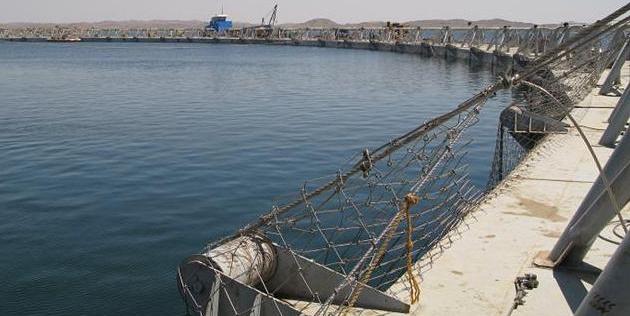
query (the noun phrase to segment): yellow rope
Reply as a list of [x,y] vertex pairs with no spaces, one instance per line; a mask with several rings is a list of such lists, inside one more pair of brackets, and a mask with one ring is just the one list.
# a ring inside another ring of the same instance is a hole
[[414,245],[413,240],[413,229],[410,211],[411,206],[416,205],[420,200],[418,196],[410,192],[405,198],[406,203],[407,207],[405,209],[407,225],[407,237],[406,248],[407,252],[406,256],[407,262],[407,277],[409,281],[410,285],[410,301],[412,305],[419,301],[420,292],[420,288],[418,283],[413,273],[413,249]]
[[372,273],[376,267],[381,261],[387,250],[389,243],[402,219],[403,215],[406,217],[407,231],[407,240],[406,244],[407,256],[407,277],[410,283],[411,292],[410,297],[411,304],[416,303],[419,299],[420,291],[420,287],[413,274],[413,258],[412,254],[413,250],[413,229],[411,219],[410,208],[418,203],[421,199],[413,193],[408,193],[401,204],[400,210],[395,216],[389,231],[386,232],[384,239],[377,251],[376,254],[370,263],[367,270],[362,276],[352,293],[347,306],[342,314],[347,315],[349,309],[355,305],[363,289],[362,285],[368,283]]

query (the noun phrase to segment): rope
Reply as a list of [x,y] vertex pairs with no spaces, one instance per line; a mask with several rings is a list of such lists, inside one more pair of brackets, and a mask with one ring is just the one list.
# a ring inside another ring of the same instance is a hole
[[[578,39],[572,40],[529,64],[520,75],[509,80],[506,75],[450,112],[434,118],[381,146],[364,151],[351,159],[352,164],[336,174],[305,182],[299,196],[286,196],[256,222],[251,223],[233,235],[212,243],[209,248],[253,231],[260,231],[280,246],[290,250],[293,256],[304,256],[344,276],[327,298],[320,297],[314,285],[306,281],[301,270],[292,273],[303,281],[312,298],[304,300],[306,306],[300,310],[313,310],[317,316],[357,314],[365,298],[361,291],[395,292],[398,297],[409,294],[411,304],[417,304],[421,297],[421,273],[424,267],[430,268],[436,254],[444,251],[443,243],[452,243],[451,237],[466,214],[485,197],[487,190],[477,191],[471,181],[466,158],[468,142],[460,142],[469,127],[478,121],[480,109],[497,91],[521,84],[526,80],[546,89],[564,106],[558,107],[549,96],[531,87],[523,87],[515,91],[524,97],[516,105],[537,114],[559,120],[593,87],[619,41],[607,40],[628,23],[629,17],[612,25],[601,23],[581,33]],[[492,179],[502,180],[541,138],[537,135],[514,135],[501,124],[492,169]],[[513,47],[517,36],[511,31],[501,35],[501,42],[494,42],[498,50]],[[263,283],[264,293],[275,298],[277,293]],[[322,30],[320,41],[333,35]],[[394,34],[383,32],[375,35],[386,37]],[[424,246],[414,250],[414,241]],[[377,45],[378,41],[370,39],[370,45]],[[416,217],[411,217],[412,206]]]
[[409,281],[410,285],[410,299],[412,305],[419,301],[420,293],[420,288],[418,283],[413,273],[413,256],[412,256],[414,244],[413,239],[413,229],[410,212],[410,207],[419,203],[420,198],[416,195],[412,193],[410,193],[405,196],[405,203],[403,203],[405,207],[406,220],[407,224],[407,235],[406,248],[407,252],[406,256],[407,272],[407,277]]
[[415,303],[419,300],[420,290],[419,284],[413,274],[413,227],[411,221],[411,216],[410,211],[411,207],[419,203],[420,199],[415,193],[408,193],[403,200],[399,211],[395,216],[393,223],[387,232],[383,241],[362,277],[352,293],[347,306],[342,314],[346,316],[349,311],[356,303],[364,287],[363,285],[368,283],[372,273],[379,264],[388,249],[389,242],[393,237],[396,229],[404,217],[406,218],[407,232],[406,253],[407,267],[407,277],[409,281],[411,290],[410,295],[411,304]]
[[[371,163],[374,164],[384,159],[389,157],[400,149],[438,129],[450,120],[457,117],[477,105],[484,103],[488,97],[492,96],[499,90],[504,88],[505,80],[498,80],[472,97],[461,103],[454,109],[430,120],[403,135],[396,138],[372,151],[370,155]],[[260,229],[273,222],[276,217],[284,214],[303,204],[305,201],[310,200],[331,189],[337,187],[358,172],[363,172],[362,168],[365,158],[358,162],[349,170],[345,172],[338,177],[320,186],[305,194],[305,196],[295,199],[279,207],[274,207],[267,213],[261,216],[257,222],[247,225],[233,234],[210,243],[206,246],[205,250],[211,249],[219,245],[236,239],[239,237]]]

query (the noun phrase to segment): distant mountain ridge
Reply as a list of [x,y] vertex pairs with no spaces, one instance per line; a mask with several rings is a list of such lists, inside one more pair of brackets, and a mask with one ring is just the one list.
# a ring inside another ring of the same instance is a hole
[[[67,23],[30,23],[26,22],[10,23],[0,23],[0,28],[12,29],[19,28],[54,27],[55,25],[70,27],[89,28],[89,27],[100,28],[203,28],[208,22],[196,20],[128,20],[126,21],[111,21],[89,22]],[[466,20],[464,19],[430,19],[428,20],[418,20],[403,22],[398,22],[405,26],[414,27],[441,27],[445,26],[458,27],[467,27],[469,22],[480,27],[500,27],[504,26],[519,27],[532,27],[534,23],[510,21],[503,19]],[[332,20],[324,18],[318,18],[299,23],[289,23],[279,24],[278,27],[287,28],[345,28],[368,27],[380,27],[385,26],[387,22],[383,21],[373,21],[354,23],[338,23]],[[235,22],[235,27],[251,26],[256,25],[251,23]],[[540,25],[547,27],[556,27],[562,23],[552,23]],[[581,23],[571,22],[571,24],[583,24]]]
[[[505,26],[525,28],[532,27],[535,23],[513,21],[498,19],[469,20],[461,19],[438,19],[418,20],[402,22],[397,21],[393,21],[409,27],[442,27],[447,26],[459,28],[468,26],[469,21],[473,25],[477,25],[480,27],[501,27]],[[347,23],[341,24],[329,19],[321,18],[317,18],[301,23],[286,23],[279,26],[289,28],[338,28],[377,27],[382,27],[388,23],[384,21],[374,21],[354,23]],[[557,27],[563,23],[549,23],[547,24],[541,24],[542,27]],[[571,24],[583,24],[585,23],[568,22]]]

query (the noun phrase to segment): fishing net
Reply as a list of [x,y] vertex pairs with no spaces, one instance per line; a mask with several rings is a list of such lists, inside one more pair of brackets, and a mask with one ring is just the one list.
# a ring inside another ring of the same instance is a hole
[[628,21],[627,17],[614,22],[610,25],[602,24],[574,38],[579,40],[558,48],[531,63],[523,72],[514,90],[516,102],[511,105],[510,112],[505,111],[502,116],[498,128],[495,154],[488,186],[493,188],[508,175],[546,135],[563,132],[547,128],[551,125],[532,126],[532,120],[514,113],[528,113],[540,121],[545,119],[552,124],[565,118],[575,105],[586,97],[596,85],[605,68],[610,65],[624,45],[628,38],[626,31]]
[[[305,182],[303,186],[292,199],[275,207],[257,222],[242,229],[238,234],[210,244],[204,252],[251,232],[264,236],[280,247],[302,257],[308,258],[344,276],[344,282],[336,285],[340,290],[358,280],[375,289],[386,291],[408,270],[409,266],[436,247],[461,224],[468,213],[479,203],[482,193],[472,186],[465,158],[470,141],[465,141],[464,131],[477,122],[480,108],[500,85],[495,84],[461,105],[455,110],[430,121],[416,129],[378,148],[364,151],[358,161],[347,169],[329,177]],[[334,297],[322,297],[315,291],[311,291],[310,304],[301,304],[300,310],[312,310],[315,303],[318,311],[330,308]],[[410,195],[415,197],[415,202],[402,209]],[[349,306],[353,299],[352,294],[343,298]],[[426,264],[430,264],[431,258],[425,258]],[[411,291],[411,288],[405,288],[398,291]]]
[[[574,106],[590,92],[627,38],[625,31],[629,18],[625,17],[629,4],[601,21],[576,31],[559,41],[559,30],[554,38],[558,43],[514,76],[501,79],[448,112],[377,148],[367,148],[359,154],[355,162],[330,176],[308,181],[291,197],[279,202],[255,222],[242,228],[232,235],[210,243],[202,252],[205,256],[191,259],[200,265],[211,267],[217,276],[211,285],[194,286],[184,273],[179,273],[179,286],[185,297],[208,297],[204,302],[187,298],[190,313],[210,314],[222,311],[237,315],[247,315],[265,310],[269,314],[287,314],[287,305],[300,313],[318,315],[359,314],[376,312],[353,307],[370,307],[361,296],[374,290],[389,294],[408,303],[415,303],[419,295],[419,277],[432,266],[434,261],[450,244],[489,190],[505,179],[511,170],[548,134],[565,132],[567,127],[561,121]],[[488,188],[477,188],[471,184],[466,156],[473,137],[467,132],[478,120],[484,105],[498,90],[513,87],[517,101],[509,106],[501,116]],[[229,290],[233,279],[240,280],[265,295],[243,304],[245,294]],[[310,273],[313,264],[324,268],[332,277],[325,280],[314,279]],[[281,254],[288,258],[284,265],[271,267],[268,263]],[[286,289],[294,286],[296,282],[302,294],[291,297]],[[205,259],[210,257],[226,259],[223,263]],[[444,29],[440,36],[449,36]],[[470,33],[469,42],[475,41]],[[273,278],[281,273],[283,278]]]

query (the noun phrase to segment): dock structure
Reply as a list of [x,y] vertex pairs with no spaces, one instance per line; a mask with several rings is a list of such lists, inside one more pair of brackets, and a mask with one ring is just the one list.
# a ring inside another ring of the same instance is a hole
[[[458,238],[423,276],[421,301],[412,308],[415,315],[506,315],[513,305],[516,294],[514,280],[526,274],[536,274],[539,285],[525,297],[526,303],[513,311],[511,315],[574,315],[578,310],[589,291],[617,248],[622,239],[614,235],[624,232],[615,220],[609,226],[610,218],[605,219],[606,226],[588,252],[583,264],[560,266],[555,269],[536,266],[535,261],[553,248],[600,174],[587,147],[574,127],[570,127],[567,134],[551,135],[529,154],[526,158],[490,195],[474,214],[474,218]],[[606,163],[615,150],[597,144],[609,125],[607,120],[621,99],[618,95],[600,95],[598,85],[572,111],[602,164]],[[630,63],[626,61],[621,73],[621,86],[626,87],[630,81]],[[604,308],[610,304],[627,305],[630,293],[624,292],[625,302],[607,302],[604,298],[594,302]],[[627,192],[630,187],[630,179],[626,178],[624,187],[619,188]],[[626,207],[622,214],[630,219],[630,207]],[[630,273],[628,261],[625,261],[625,274]],[[607,70],[601,77],[600,85],[608,75]],[[619,312],[601,315],[625,315]]]
[[[279,32],[276,39],[213,38],[210,42],[279,44],[381,50],[484,62],[494,66],[503,57],[508,60],[504,77],[448,112],[375,149],[365,149],[356,165],[322,182],[306,183],[294,200],[284,202],[238,232],[208,245],[201,254],[188,257],[178,269],[178,286],[191,315],[243,314],[266,315],[390,315],[395,314],[444,315],[448,313],[490,315],[625,315],[629,312],[628,251],[630,244],[623,209],[630,198],[630,136],[625,135],[628,112],[628,93],[624,91],[630,81],[627,60],[630,42],[627,32],[629,4],[606,18],[573,34],[568,30],[555,30],[547,47],[542,30],[533,27],[524,37],[500,29],[484,50],[479,28],[471,28],[457,46],[449,28],[440,29],[438,36],[429,42],[416,32],[318,30],[289,35]],[[466,155],[465,131],[476,122],[487,99],[506,87],[522,95],[522,100],[507,106],[500,116],[495,155],[488,188],[480,190],[471,185],[464,162]],[[408,166],[416,166],[417,172],[409,172]]]
[[[567,25],[552,30],[535,27],[526,30],[466,28],[459,31],[448,27],[433,30],[406,28],[272,30],[262,38],[255,32],[209,34],[191,30],[82,30],[81,42],[173,42],[309,46],[387,51],[464,60],[501,68],[501,77],[470,98],[383,145],[362,150],[356,162],[332,175],[305,182],[299,192],[236,232],[209,244],[198,254],[187,257],[177,269],[177,285],[190,315],[438,315],[459,314],[486,315],[628,315],[630,311],[630,237],[627,233],[630,193],[630,137],[626,134],[630,108],[630,36],[630,3],[592,25],[577,28]],[[487,188],[472,186],[466,161],[470,127],[477,123],[487,100],[505,88],[519,96],[500,114],[495,153]],[[2,30],[1,35],[9,41],[39,41],[44,37],[15,37]],[[56,38],[63,40],[66,30],[55,30]],[[43,29],[30,34],[44,34]]]
[[84,28],[76,29],[59,27],[45,28],[31,28],[8,30],[0,30],[0,40],[26,42],[61,41],[68,39],[84,42],[131,42],[156,43],[253,44],[303,46],[387,51],[422,55],[450,59],[460,59],[477,64],[488,64],[502,71],[510,71],[513,67],[520,68],[529,60],[561,44],[585,26],[565,24],[556,28],[546,28],[535,26],[528,28],[505,27],[483,28],[473,25],[467,28],[452,28],[448,26],[438,28],[430,27],[326,28],[302,28],[290,29],[274,28],[271,32],[257,33],[255,28],[237,29],[218,33],[200,29],[106,29]]
[[[310,30],[293,39],[208,39],[212,42],[278,44],[380,50],[483,62],[495,67],[504,56],[507,70],[500,79],[444,114],[434,118],[380,147],[364,150],[355,164],[333,176],[306,182],[294,199],[279,203],[253,223],[209,245],[199,254],[188,258],[178,267],[178,287],[191,315],[391,315],[400,314],[433,315],[457,314],[502,315],[626,315],[630,307],[628,281],[626,222],[622,209],[630,198],[630,136],[624,135],[628,118],[628,93],[623,91],[630,79],[626,63],[629,47],[629,4],[605,18],[572,34],[555,30],[557,44],[545,46],[541,30],[534,28],[523,38],[500,29],[487,49],[477,40],[479,29],[472,28],[457,46],[449,29],[444,27],[434,43],[410,32],[392,41],[390,32],[318,30],[315,40]],[[500,114],[495,153],[487,189],[471,185],[466,159],[466,130],[477,122],[487,100],[501,89],[510,89],[520,96]],[[582,281],[594,283],[590,292]],[[604,230],[617,217],[610,232]]]

